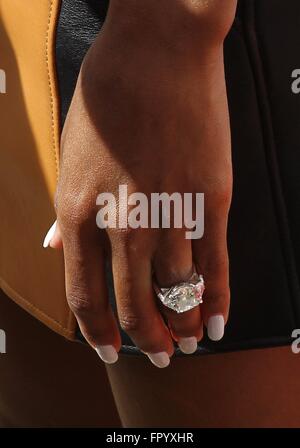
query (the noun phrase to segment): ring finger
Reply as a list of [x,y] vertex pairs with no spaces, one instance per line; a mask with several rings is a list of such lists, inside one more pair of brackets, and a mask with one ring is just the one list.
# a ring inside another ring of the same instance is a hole
[[[159,287],[170,287],[178,283],[189,280],[193,272],[193,261],[192,256],[191,241],[185,238],[184,229],[172,229],[162,233],[162,240],[156,253],[154,260],[155,281]],[[188,311],[181,313],[174,311],[161,303],[160,309],[163,315],[167,320],[173,338],[178,344],[182,352],[190,354],[196,351],[197,347],[197,342],[201,340],[203,335],[203,328],[200,307],[198,306]]]

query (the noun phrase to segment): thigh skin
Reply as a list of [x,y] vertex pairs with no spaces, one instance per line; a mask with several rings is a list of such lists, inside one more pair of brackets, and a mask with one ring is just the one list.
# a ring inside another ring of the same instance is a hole
[[118,363],[107,367],[109,377],[122,422],[125,427],[163,427],[226,428],[230,427],[245,428],[257,428],[300,427],[300,409],[299,405],[300,385],[299,379],[300,367],[300,355],[293,354],[290,347],[282,347],[235,352],[213,355],[180,357],[173,359],[169,368],[160,370],[151,366],[144,357],[121,355]]
[[6,354],[0,354],[0,428],[33,427],[59,428],[64,427],[112,427],[121,426],[111,392],[104,367],[97,355],[92,349],[82,344],[68,342],[41,324],[15,304],[0,291],[0,328],[6,332]]

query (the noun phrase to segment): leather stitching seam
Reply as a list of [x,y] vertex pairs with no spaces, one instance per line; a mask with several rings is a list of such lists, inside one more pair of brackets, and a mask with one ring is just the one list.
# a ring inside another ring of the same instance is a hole
[[47,25],[46,36],[46,61],[48,81],[50,98],[51,120],[51,128],[52,146],[52,150],[55,158],[56,174],[58,180],[58,161],[56,147],[55,131],[54,108],[54,101],[53,90],[52,86],[50,69],[49,62],[49,50],[50,32],[50,28],[53,11],[54,0],[50,0],[50,6]]

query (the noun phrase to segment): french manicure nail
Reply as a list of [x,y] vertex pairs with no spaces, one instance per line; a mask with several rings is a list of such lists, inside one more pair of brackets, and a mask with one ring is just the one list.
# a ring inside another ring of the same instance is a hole
[[53,238],[56,228],[57,221],[54,222],[54,223],[48,231],[45,238],[43,243],[43,247],[46,248],[48,247],[50,243],[52,238]]
[[186,354],[190,354],[194,353],[197,349],[197,338],[195,337],[183,337],[185,338],[180,338],[178,342],[178,345],[181,351],[182,352]]
[[221,340],[224,334],[224,317],[221,315],[215,315],[211,317],[210,317],[208,321],[207,329],[208,337],[213,341],[217,341]]
[[103,361],[108,364],[112,364],[116,362],[118,359],[118,354],[115,348],[111,345],[102,345],[104,346],[99,346],[95,348],[96,351],[99,356],[102,360]]
[[163,368],[167,367],[170,363],[170,359],[168,354],[165,352],[161,352],[157,353],[147,353],[147,355],[152,363],[157,367],[159,368]]

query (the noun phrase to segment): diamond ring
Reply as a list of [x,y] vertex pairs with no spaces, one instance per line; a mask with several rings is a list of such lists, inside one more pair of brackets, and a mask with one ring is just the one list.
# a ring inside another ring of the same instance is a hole
[[182,313],[190,310],[197,306],[203,302],[202,298],[205,287],[204,282],[203,276],[194,271],[192,275],[188,281],[179,283],[169,288],[159,287],[154,281],[154,289],[157,296],[164,305],[178,313]]

